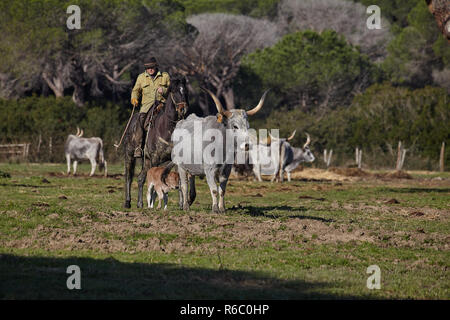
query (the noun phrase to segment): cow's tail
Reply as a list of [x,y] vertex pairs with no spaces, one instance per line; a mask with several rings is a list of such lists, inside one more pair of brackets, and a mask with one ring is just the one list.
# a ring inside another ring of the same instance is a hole
[[169,161],[166,165],[164,170],[161,176],[161,180],[165,185],[166,183],[166,179],[173,167],[175,167],[175,164],[171,161]]

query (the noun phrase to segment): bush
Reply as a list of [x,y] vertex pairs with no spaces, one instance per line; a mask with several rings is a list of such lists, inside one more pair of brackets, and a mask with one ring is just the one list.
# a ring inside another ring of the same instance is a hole
[[[303,145],[306,131],[312,136],[312,149],[317,158],[322,159],[321,155],[324,149],[333,149],[333,164],[347,164],[354,163],[354,154],[356,146],[363,149],[363,163],[372,167],[394,167],[397,147],[399,139],[408,150],[404,167],[418,169],[436,169],[438,165],[440,148],[444,140],[448,147],[450,140],[450,128],[448,124],[450,119],[449,96],[445,89],[432,87],[414,90],[398,87],[393,87],[388,84],[377,84],[369,88],[362,94],[356,96],[349,107],[341,107],[336,110],[323,115],[316,113],[308,113],[297,110],[289,111],[285,110],[275,111],[262,123],[258,123],[257,128],[280,128],[280,136],[286,136],[296,128],[297,133],[292,143],[295,146]],[[447,147],[446,158],[446,164],[450,162],[450,154]],[[410,161],[414,158],[415,162]]]
[[380,70],[364,55],[360,53],[359,49],[348,44],[345,39],[333,31],[327,30],[320,33],[309,31],[292,33],[285,36],[273,46],[250,54],[244,59],[243,68],[247,68],[246,73],[253,74],[261,79],[265,87],[273,88],[276,95],[283,97],[283,103],[290,106],[301,106],[306,110],[316,109],[320,106],[327,108],[350,102],[355,92],[360,92],[376,81],[382,76]]
[[61,98],[33,96],[17,100],[0,100],[0,123],[1,143],[31,143],[30,150],[30,161],[52,161],[59,162],[64,161],[64,144],[68,135],[76,133],[77,126],[84,130],[84,137],[96,136],[103,139],[104,149],[107,160],[111,161],[118,160],[118,155],[112,145],[119,140],[126,121],[121,113],[124,109],[117,105],[108,104],[100,105],[89,105],[80,108],[68,97]]

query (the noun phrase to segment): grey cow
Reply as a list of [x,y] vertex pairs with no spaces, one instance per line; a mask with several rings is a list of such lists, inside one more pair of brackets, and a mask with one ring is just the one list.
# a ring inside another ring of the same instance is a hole
[[[280,141],[283,139],[279,139],[281,144],[280,161],[276,174],[279,174],[280,181],[283,182],[284,176],[284,172],[287,171],[288,181],[291,181],[291,172],[296,168],[303,162],[314,162],[315,158],[309,147],[310,141],[310,136],[306,133],[307,137],[307,141],[302,148],[292,147],[289,142],[285,141]],[[270,137],[274,140],[277,138]]]
[[[290,153],[286,149],[291,148],[290,144],[284,142],[290,141],[295,135],[295,129],[289,138],[283,139],[278,139],[271,136],[270,142],[270,146],[263,143],[256,144],[256,137],[252,137],[250,138],[253,143],[249,152],[249,156],[250,160],[253,165],[253,172],[258,181],[262,181],[261,175],[272,175],[271,181],[273,182],[276,178],[279,171],[280,163],[280,157]],[[286,159],[290,161],[292,159]]]
[[[247,111],[240,109],[224,110],[220,101],[213,93],[206,89],[203,89],[211,96],[215,103],[219,113],[215,116],[209,116],[201,118],[193,114],[186,119],[178,122],[171,138],[174,143],[180,135],[180,133],[193,138],[192,144],[199,143],[200,147],[195,149],[195,144],[189,151],[190,161],[183,157],[179,157],[177,153],[177,146],[175,143],[171,154],[173,164],[178,166],[178,171],[180,178],[180,206],[185,210],[189,210],[188,187],[188,180],[191,189],[196,187],[194,181],[195,176],[205,176],[211,193],[212,201],[212,211],[216,213],[221,213],[225,212],[224,196],[227,183],[237,152],[237,148],[233,148],[228,148],[227,142],[235,143],[234,137],[227,140],[227,131],[236,133],[237,141],[244,141],[248,136],[249,125],[247,116],[252,115],[260,110],[264,102],[267,90],[263,95],[257,106],[251,110]],[[209,153],[208,146],[212,141],[216,142],[218,140],[212,140],[208,142],[203,141],[203,137],[196,131],[195,127],[202,129],[202,132],[219,132],[223,140],[218,143],[220,145],[219,152],[222,152],[221,162],[213,160],[221,157],[215,158],[209,161],[194,162],[193,159],[204,159],[203,155]],[[245,149],[241,143],[238,148]],[[219,195],[219,201],[216,200]]]
[[77,134],[75,135],[70,134],[67,139],[65,145],[65,155],[67,162],[67,174],[70,174],[70,170],[71,160],[73,160],[73,172],[74,176],[76,173],[78,161],[83,160],[89,160],[91,164],[91,169],[90,176],[93,176],[98,161],[100,170],[104,169],[104,175],[107,176],[107,162],[104,160],[103,145],[102,139],[97,137],[87,138],[82,137],[84,131],[77,129]]

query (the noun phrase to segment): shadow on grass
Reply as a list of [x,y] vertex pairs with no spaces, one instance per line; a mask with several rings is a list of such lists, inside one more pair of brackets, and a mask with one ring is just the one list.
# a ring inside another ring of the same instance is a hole
[[[327,293],[333,285],[328,283],[308,282],[297,280],[283,280],[270,277],[261,273],[200,268],[188,268],[173,264],[166,264],[124,263],[111,258],[101,260],[75,257],[69,258],[27,257],[5,254],[0,257],[1,282],[0,299],[7,299],[354,299],[369,298],[364,296],[339,296]],[[68,290],[65,283],[70,274],[66,274],[66,270],[69,265],[78,265],[81,270],[81,290]]]
[[333,222],[333,219],[327,219],[320,217],[301,215],[282,215],[270,213],[272,211],[286,211],[290,212],[297,211],[301,211],[303,212],[309,210],[302,206],[298,207],[294,207],[285,205],[277,206],[266,206],[262,207],[248,206],[243,206],[237,205],[239,206],[234,206],[226,210],[235,211],[239,211],[247,215],[258,217],[262,216],[265,217],[275,219],[283,217],[290,218],[304,219],[308,219],[315,220],[323,222]]

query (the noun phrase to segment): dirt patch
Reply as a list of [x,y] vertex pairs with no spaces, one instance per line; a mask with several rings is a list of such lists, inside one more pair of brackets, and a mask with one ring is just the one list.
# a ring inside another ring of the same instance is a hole
[[413,179],[413,177],[407,173],[403,171],[393,171],[395,172],[382,173],[378,173],[374,175],[376,178],[385,179]]
[[26,238],[11,240],[2,239],[2,245],[21,248],[37,247],[58,250],[68,249],[77,250],[96,250],[108,252],[122,251],[131,252],[145,251],[182,252],[186,253],[195,252],[215,253],[219,248],[235,248],[279,245],[280,241],[284,242],[295,247],[306,242],[319,243],[330,243],[354,241],[373,241],[373,239],[360,230],[349,231],[333,227],[328,223],[319,220],[293,217],[282,221],[278,219],[268,218],[263,219],[245,216],[237,220],[236,216],[214,215],[207,213],[201,213],[178,215],[164,214],[148,211],[146,213],[117,211],[109,213],[99,212],[95,220],[89,215],[84,215],[80,219],[84,224],[62,228],[40,226],[30,232]]
[[387,204],[398,204],[400,203],[397,199],[393,198],[385,202]]
[[367,177],[372,176],[372,174],[368,172],[358,168],[342,168],[333,167],[329,168],[329,172],[330,171],[340,175],[351,177]]
[[325,170],[309,168],[305,168],[304,170],[300,171],[293,172],[291,175],[292,179],[296,180],[309,181],[320,182],[337,180],[338,181],[352,181],[353,179],[348,177],[344,177],[341,175],[329,170]]

